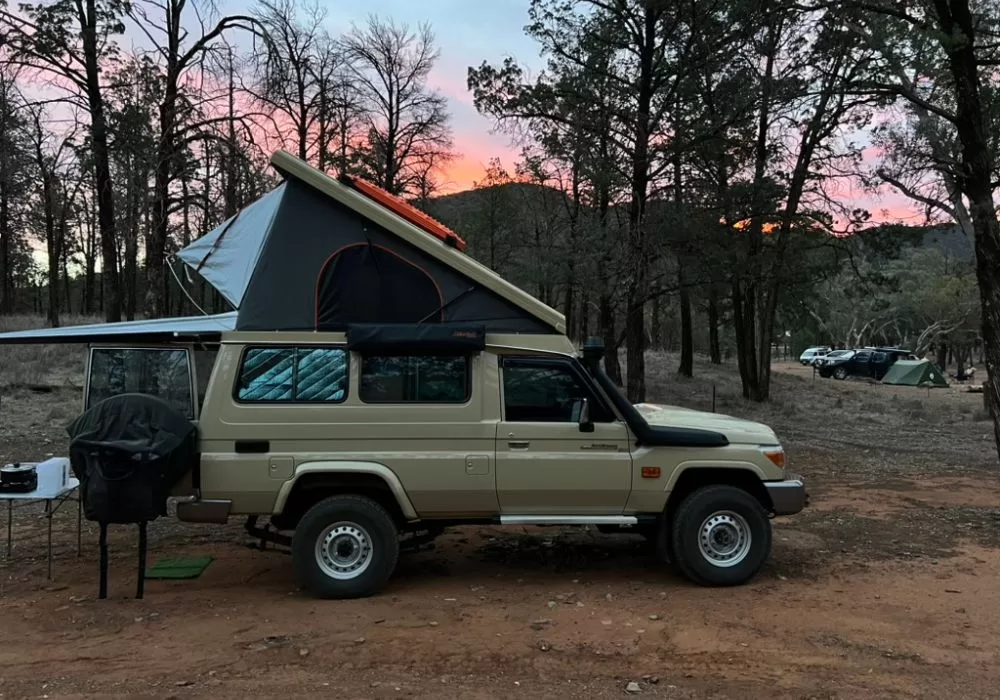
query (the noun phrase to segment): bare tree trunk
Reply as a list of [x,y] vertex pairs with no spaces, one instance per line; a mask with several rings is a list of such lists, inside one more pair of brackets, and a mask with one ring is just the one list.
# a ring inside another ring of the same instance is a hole
[[717,292],[714,286],[709,291],[708,317],[709,345],[710,362],[716,365],[720,365],[722,361],[719,334],[718,303]]
[[665,346],[664,341],[663,318],[662,302],[663,296],[659,290],[655,290],[651,304],[650,321],[650,332],[649,347],[656,349],[661,349]]
[[62,225],[61,235],[63,242],[63,247],[60,266],[63,283],[63,292],[65,296],[65,309],[66,313],[72,315],[73,311],[73,305],[71,281],[68,269],[68,257],[65,243],[68,239],[69,235],[67,223],[64,218]]
[[599,304],[599,325],[602,331],[605,349],[604,361],[605,365],[605,372],[617,385],[622,386],[622,371],[618,353],[619,341],[617,336],[613,304],[609,294],[602,294]]
[[[125,233],[124,238],[125,254],[122,267],[122,281],[125,299],[125,316],[127,320],[135,320],[138,304],[138,242],[141,216],[140,205],[140,198],[145,199],[146,178],[138,173],[137,159],[133,158],[130,163],[130,170],[127,175],[128,183],[125,194]],[[148,207],[144,207],[146,216],[148,222]]]
[[634,275],[629,284],[626,305],[625,337],[627,360],[627,392],[631,402],[645,401],[645,314],[649,261],[645,218],[649,179],[649,155],[651,108],[653,93],[654,54],[657,40],[657,11],[648,4],[643,11],[643,38],[639,47],[639,73],[634,130],[634,150],[631,167],[631,199],[629,209],[629,229]]
[[45,201],[44,212],[48,274],[48,321],[52,327],[58,327],[60,322],[60,293],[59,270],[60,247],[58,241],[58,235],[55,209],[56,205],[56,195],[54,191],[51,174],[43,174],[42,179],[43,196]]
[[98,307],[95,296],[97,245],[96,236],[96,220],[93,206],[88,205],[84,225],[85,229],[84,256],[85,261],[84,300],[84,313],[92,315]]
[[690,293],[685,283],[683,273],[679,269],[681,334],[681,355],[678,373],[683,376],[693,377],[693,332]]
[[100,80],[97,0],[85,0],[86,12],[80,19],[83,23],[81,35],[84,51],[88,105],[91,119],[91,152],[93,158],[102,259],[102,288],[101,303],[104,308],[106,322],[116,322],[121,320],[122,300],[117,261],[117,247],[115,233],[114,193],[110,165],[108,142],[108,132]]
[[10,200],[9,185],[10,169],[8,163],[7,144],[3,141],[0,145],[0,313],[10,313],[13,309],[13,283],[10,262]]

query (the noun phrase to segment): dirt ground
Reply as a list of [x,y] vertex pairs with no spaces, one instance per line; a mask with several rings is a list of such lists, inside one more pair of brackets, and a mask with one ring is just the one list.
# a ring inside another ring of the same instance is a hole
[[[151,524],[150,557],[211,555],[216,559],[196,581],[147,581],[145,600],[135,600],[135,532],[120,528],[113,533],[110,599],[98,602],[96,529],[85,521],[82,556],[76,558],[75,503],[56,514],[54,580],[45,579],[44,519],[38,506],[14,511],[14,557],[0,560],[0,698],[132,697],[137,698],[225,698],[297,696],[368,698],[609,698],[626,696],[672,698],[1000,698],[1000,587],[1000,479],[991,431],[980,396],[951,389],[925,390],[816,379],[793,365],[776,367],[774,401],[764,408],[741,401],[733,368],[697,364],[695,380],[677,380],[672,357],[652,356],[650,399],[710,409],[714,387],[717,410],[768,422],[786,442],[792,465],[808,479],[813,504],[800,516],[776,519],[773,558],[756,581],[736,589],[699,589],[655,562],[642,539],[567,528],[470,528],[451,531],[429,551],[404,556],[385,594],[358,601],[317,601],[297,591],[287,554],[252,549],[240,527],[189,526],[165,519]],[[65,450],[64,428],[79,401],[71,379],[49,394],[9,388],[0,399],[0,460],[26,459]]]

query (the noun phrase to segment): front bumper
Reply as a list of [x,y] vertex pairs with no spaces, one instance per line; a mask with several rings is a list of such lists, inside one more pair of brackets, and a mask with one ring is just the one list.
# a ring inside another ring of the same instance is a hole
[[780,481],[763,482],[771,501],[775,515],[788,515],[800,512],[808,503],[809,498],[802,478],[796,475],[792,475],[784,480]]

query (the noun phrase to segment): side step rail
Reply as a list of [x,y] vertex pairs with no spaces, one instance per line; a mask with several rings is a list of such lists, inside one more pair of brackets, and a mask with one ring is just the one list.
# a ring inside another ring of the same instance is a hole
[[636,525],[639,521],[636,516],[606,516],[550,515],[501,515],[499,519],[501,525]]

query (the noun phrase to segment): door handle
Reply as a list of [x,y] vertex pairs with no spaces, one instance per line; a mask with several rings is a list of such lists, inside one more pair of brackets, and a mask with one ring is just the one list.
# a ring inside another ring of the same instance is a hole
[[529,441],[508,441],[508,447],[511,449],[527,449],[531,443]]
[[235,440],[234,451],[239,454],[265,454],[270,451],[269,440]]

